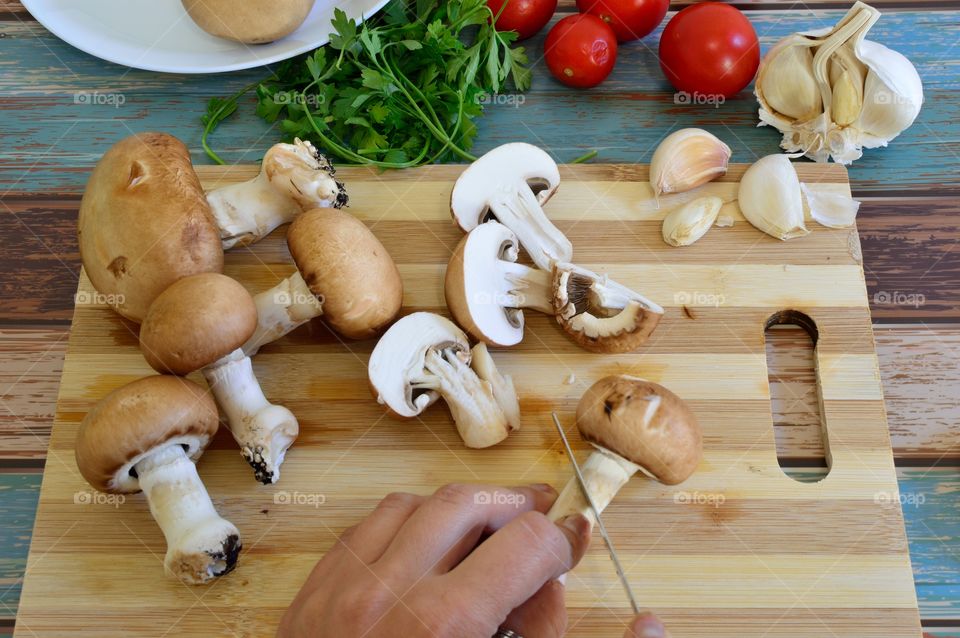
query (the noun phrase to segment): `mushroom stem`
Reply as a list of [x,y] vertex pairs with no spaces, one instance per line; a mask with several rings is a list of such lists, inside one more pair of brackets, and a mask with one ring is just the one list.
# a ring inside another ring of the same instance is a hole
[[254,469],[256,479],[264,484],[275,483],[279,477],[279,469],[286,451],[296,439],[299,429],[297,419],[287,408],[270,403],[265,397],[253,371],[251,359],[238,349],[202,370],[203,374],[226,418],[226,422],[244,457]]
[[423,376],[411,380],[412,389],[434,391],[441,395],[447,403],[462,439],[467,447],[483,448],[495,445],[508,436],[508,419],[495,397],[491,383],[481,379],[469,365],[470,355],[453,347],[443,348],[432,348],[426,352]]
[[[633,475],[640,471],[640,466],[614,453],[598,447],[591,453],[586,462],[581,465],[584,482],[598,511],[602,512],[609,504],[621,487],[626,484]],[[547,515],[554,521],[576,513],[584,514],[592,524],[596,524],[596,517],[575,476],[566,485]]]
[[551,272],[534,268],[522,264],[500,259],[498,263],[506,284],[505,307],[522,309],[527,308],[550,315],[555,314],[553,303],[553,276]]
[[174,444],[159,448],[135,464],[134,469],[153,516],[163,532],[167,545],[165,567],[184,582],[191,584],[202,584],[233,570],[241,548],[239,532],[233,524],[219,516],[193,464],[181,445]]
[[255,332],[242,347],[244,354],[249,357],[257,353],[262,346],[278,339],[314,318],[323,314],[322,301],[310,290],[299,271],[269,289],[254,296],[258,320]]
[[536,196],[527,183],[523,182],[513,188],[501,191],[490,199],[489,208],[498,221],[512,230],[537,266],[542,269],[549,270],[555,261],[568,261],[572,258],[573,250],[572,244],[566,237],[546,216]]
[[520,427],[520,410],[519,401],[510,375],[503,375],[498,371],[485,343],[481,342],[472,348],[471,367],[480,379],[490,384],[494,398],[503,411],[510,431],[517,431]]
[[342,184],[333,178],[334,169],[310,142],[303,142],[297,139],[294,144],[277,144],[270,148],[264,157],[260,173],[253,180],[216,189],[207,194],[207,200],[219,228],[224,249],[250,244],[260,240],[280,225],[291,222],[300,212],[321,207],[341,207],[347,203],[347,196]]

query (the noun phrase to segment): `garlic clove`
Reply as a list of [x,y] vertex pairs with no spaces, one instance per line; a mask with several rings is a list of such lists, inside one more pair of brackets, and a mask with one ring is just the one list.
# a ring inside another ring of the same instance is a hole
[[677,193],[687,191],[712,180],[726,173],[731,153],[730,148],[715,136],[705,130],[696,128],[686,128],[674,132],[665,138],[656,149],[651,160],[650,169],[650,182],[656,197],[664,193]]
[[902,54],[875,42],[864,40],[858,45],[858,54],[869,70],[866,77],[863,109],[855,125],[864,135],[864,146],[871,148],[885,145],[912,124],[919,113],[923,100],[922,82],[913,64]]
[[832,228],[846,228],[854,225],[861,202],[841,193],[815,190],[805,183],[801,183],[800,186],[812,218],[821,225]]
[[692,244],[701,238],[715,222],[723,204],[723,200],[718,197],[709,196],[696,199],[673,211],[665,217],[662,227],[662,235],[665,242],[672,246],[686,246]]
[[832,86],[832,97],[831,106],[833,123],[841,127],[846,127],[856,121],[862,111],[866,68],[856,57],[852,45],[844,44],[833,55],[830,60],[830,71],[829,80]]
[[822,108],[821,94],[813,72],[813,55],[804,38],[784,40],[765,57],[755,85],[755,92],[773,112],[795,119],[803,119],[818,114]]
[[791,161],[787,155],[774,154],[763,157],[748,168],[741,180],[739,192],[739,203],[741,211],[746,219],[758,229],[780,240],[785,240],[806,235],[809,231],[804,224],[804,208],[799,179]]

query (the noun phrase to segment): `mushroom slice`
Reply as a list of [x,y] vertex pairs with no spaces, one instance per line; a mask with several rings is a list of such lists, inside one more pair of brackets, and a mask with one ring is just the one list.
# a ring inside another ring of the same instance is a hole
[[[639,470],[667,486],[683,482],[694,472],[702,457],[702,432],[695,416],[684,401],[664,387],[646,380],[625,375],[600,378],[582,397],[577,408],[577,425],[582,437],[596,448],[582,466],[585,487],[589,492],[598,512],[602,512],[622,486]],[[572,514],[581,513],[595,523],[594,513],[575,477],[569,481],[548,513],[552,521]]]
[[222,274],[206,273],[181,279],[159,295],[152,305],[141,327],[140,346],[146,360],[158,372],[182,375],[201,370],[226,418],[226,422],[244,457],[253,468],[257,480],[265,484],[276,483],[286,451],[296,439],[299,429],[297,419],[287,408],[272,404],[267,400],[253,371],[251,361],[240,348],[252,335],[257,324],[256,306],[248,292],[237,282]]
[[238,529],[218,514],[194,466],[219,428],[217,408],[203,388],[188,380],[171,376],[152,376],[135,381],[108,394],[84,417],[79,429],[75,450],[77,466],[85,479],[97,490],[112,493],[132,493],[142,490],[167,543],[164,567],[187,584],[202,584],[233,570],[242,546]]
[[541,207],[555,192],[560,183],[559,169],[551,157],[541,149],[526,143],[509,143],[493,149],[472,163],[460,176],[454,186],[451,198],[451,211],[455,221],[466,233],[492,217],[513,231],[535,264],[541,269],[549,269],[554,261],[571,261],[574,251],[569,240],[552,224]]
[[377,344],[370,358],[368,372],[371,385],[379,401],[400,417],[414,418],[440,398],[445,400],[465,444],[472,448],[490,447],[506,438],[510,428],[510,420],[500,402],[508,403],[512,385],[508,377],[500,378],[490,360],[480,366],[486,379],[496,378],[501,388],[499,402],[493,383],[480,377],[471,366],[471,352],[466,335],[449,320],[431,313],[417,312],[400,319],[389,328]]
[[474,338],[491,345],[510,346],[519,343],[523,339],[524,325],[523,309],[527,307],[553,316],[552,273],[516,263],[518,255],[518,243],[515,233],[495,220],[478,225],[462,239],[449,262],[445,279],[445,295],[447,304],[454,318]]
[[328,325],[338,333],[350,339],[368,338],[378,333],[395,318],[401,308],[403,289],[399,271],[386,249],[365,224],[346,212],[330,209],[314,209],[299,215],[287,231],[287,244],[297,268],[296,272],[273,288],[255,296],[259,325],[242,349],[250,357],[263,345],[279,338],[313,318],[322,315]]
[[348,203],[348,197],[343,183],[335,179],[335,168],[310,142],[296,139],[294,144],[279,143],[270,148],[264,157],[258,176],[252,180],[212,190],[206,195],[211,211],[219,226],[224,249],[257,242],[281,225],[290,222],[303,211],[321,207],[341,208]]
[[272,0],[246,0],[242,3],[231,0],[181,0],[188,14],[199,27],[211,35],[248,44],[258,44],[272,42],[292,33],[301,26],[309,14],[316,0],[286,0],[279,2]]
[[555,265],[554,272],[554,306],[557,320],[564,329],[579,345],[588,350],[603,353],[620,353],[633,351],[644,343],[657,325],[664,311],[659,305],[624,286],[588,270],[569,263]]

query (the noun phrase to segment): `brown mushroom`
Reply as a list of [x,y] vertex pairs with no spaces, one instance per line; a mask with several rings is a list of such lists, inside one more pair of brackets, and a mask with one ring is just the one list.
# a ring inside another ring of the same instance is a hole
[[333,177],[333,167],[311,144],[297,140],[295,144],[277,144],[266,152],[259,176],[247,182],[230,185],[205,194],[194,171],[187,147],[173,136],[162,133],[141,133],[119,141],[104,154],[89,178],[80,207],[78,230],[81,259],[91,282],[117,312],[134,321],[142,321],[152,300],[178,278],[201,272],[221,272],[224,249],[257,241],[282,224],[290,221],[303,210],[323,206],[343,206],[348,200],[342,184]]
[[389,253],[365,224],[348,213],[331,209],[315,209],[299,215],[287,231],[287,244],[298,271],[274,287],[255,296],[258,320],[257,330],[243,348],[248,355],[256,353],[260,347],[279,338],[313,318],[322,315],[326,323],[339,334],[350,339],[365,339],[376,334],[393,321],[401,308],[403,288],[399,272]]
[[248,44],[259,44],[271,42],[282,38],[298,29],[306,19],[316,0],[246,0],[239,2],[232,0],[182,0],[183,5],[189,15],[198,26],[211,35]]
[[201,370],[226,418],[226,423],[241,449],[241,453],[254,469],[257,480],[265,484],[276,482],[285,453],[296,438],[299,430],[296,418],[287,408],[272,404],[267,400],[253,371],[251,361],[240,348],[253,334],[257,321],[256,308],[250,294],[237,281],[218,273],[204,273],[180,279],[156,298],[141,326],[140,337],[141,350],[148,363],[159,372],[184,375]]
[[[593,384],[582,397],[577,408],[577,425],[582,437],[596,448],[582,466],[585,486],[598,510],[602,512],[622,486],[639,470],[664,484],[671,485],[683,482],[694,472],[702,457],[702,433],[696,417],[684,401],[661,385],[635,377],[620,375],[606,377]],[[576,478],[569,481],[548,514],[553,521],[571,514],[582,513],[595,523],[593,512]]]
[[75,451],[77,465],[84,478],[97,490],[112,493],[133,493],[142,490],[167,543],[164,567],[185,583],[202,584],[233,570],[242,547],[239,532],[233,524],[219,516],[195,468],[195,464],[219,427],[216,405],[204,390],[189,380],[171,376],[152,376],[135,381],[108,394],[86,415],[79,428]]

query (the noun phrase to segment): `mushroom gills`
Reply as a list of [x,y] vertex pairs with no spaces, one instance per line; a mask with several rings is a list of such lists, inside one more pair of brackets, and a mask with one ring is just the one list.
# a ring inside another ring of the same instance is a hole
[[279,479],[280,469],[287,450],[297,438],[299,428],[297,419],[286,407],[272,404],[267,400],[253,371],[251,361],[240,348],[203,370],[203,374],[211,389],[218,404],[225,414],[227,426],[241,449],[241,453],[254,470],[255,478],[264,485],[274,483]]
[[233,524],[219,516],[192,462],[181,445],[171,444],[158,449],[136,463],[134,469],[153,515],[165,536],[167,548],[164,564],[166,569],[188,584],[206,583],[233,570],[242,547],[238,530]]
[[323,315],[323,299],[314,294],[307,285],[299,270],[272,288],[255,295],[254,300],[257,310],[257,326],[255,332],[241,348],[247,356],[254,356],[263,345],[273,342],[314,318]]
[[[629,480],[632,476],[642,469],[640,466],[616,454],[598,446],[594,446],[595,449],[581,466],[585,488],[589,490],[590,496],[598,511],[602,512],[609,504],[617,493]],[[579,513],[587,517],[592,524],[596,524],[596,517],[593,510],[585,496],[578,480],[574,477],[566,485],[548,513],[549,519],[556,521],[567,516]]]
[[328,160],[310,143],[296,139],[294,144],[277,144],[270,148],[264,158],[260,173],[253,180],[216,189],[207,193],[207,200],[219,228],[224,249],[250,244],[258,241],[283,224],[291,222],[299,213],[315,208],[332,207],[340,208],[347,204],[348,198],[344,185],[334,177],[335,170]]

